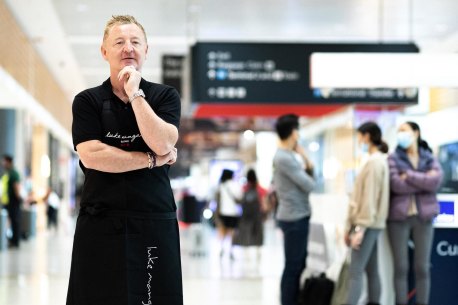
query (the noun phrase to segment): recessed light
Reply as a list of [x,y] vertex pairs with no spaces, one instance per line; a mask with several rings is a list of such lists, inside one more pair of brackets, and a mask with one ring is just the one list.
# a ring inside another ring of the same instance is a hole
[[436,24],[435,27],[434,27],[437,32],[443,33],[447,31],[449,27],[448,28],[447,24],[440,23],[442,24]]
[[88,5],[83,3],[78,3],[76,6],[77,11],[80,12],[84,12],[88,10]]

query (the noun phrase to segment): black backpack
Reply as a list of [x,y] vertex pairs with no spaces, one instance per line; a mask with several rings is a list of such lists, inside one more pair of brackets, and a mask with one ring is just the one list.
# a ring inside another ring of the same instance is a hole
[[334,282],[326,277],[326,276],[323,272],[318,276],[313,276],[306,279],[302,288],[300,294],[299,304],[304,305],[330,305],[333,293],[334,287]]

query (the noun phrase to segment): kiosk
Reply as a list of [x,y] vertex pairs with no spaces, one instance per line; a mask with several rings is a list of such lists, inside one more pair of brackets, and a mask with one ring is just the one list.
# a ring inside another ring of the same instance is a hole
[[458,194],[439,194],[438,198],[440,206],[440,213],[435,220],[434,227],[435,225],[433,248],[431,258],[431,286],[430,305],[436,305],[457,304],[458,300],[458,291],[457,287],[458,279]]

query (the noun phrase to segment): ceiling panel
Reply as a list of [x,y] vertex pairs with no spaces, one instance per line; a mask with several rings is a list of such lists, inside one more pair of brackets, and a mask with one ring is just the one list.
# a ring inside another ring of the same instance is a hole
[[[97,84],[107,76],[108,66],[101,57],[99,49],[105,23],[114,14],[132,14],[143,24],[148,35],[150,47],[148,59],[144,68],[156,81],[160,79],[160,59],[163,54],[186,54],[189,49],[189,42],[194,40],[296,42],[326,42],[415,41],[424,50],[458,51],[458,19],[455,14],[458,10],[458,1],[452,0],[281,0],[140,0],[40,0],[51,4],[55,8],[47,14],[55,14],[66,39],[66,44],[70,49],[80,69],[74,69],[74,73],[82,76],[87,85]],[[17,15],[30,9],[25,0],[4,0],[9,3],[25,3],[21,5],[10,5]],[[24,18],[34,26],[41,26],[32,18]],[[43,36],[53,35],[53,31],[43,30]],[[63,78],[70,74],[67,70],[65,75],[56,75],[56,78]],[[64,46],[52,45],[53,48],[65,50]],[[46,61],[52,63],[52,57]],[[42,11],[39,16],[46,16]],[[44,57],[48,52],[42,52]]]

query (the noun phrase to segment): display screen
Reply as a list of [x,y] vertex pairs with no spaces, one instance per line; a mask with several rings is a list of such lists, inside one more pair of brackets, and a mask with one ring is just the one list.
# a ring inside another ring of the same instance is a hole
[[441,186],[440,193],[454,193],[458,194],[458,142],[447,144],[439,147],[439,161],[443,170],[443,181]]
[[315,52],[388,52],[392,53],[419,52],[417,46],[413,44],[294,44],[254,43],[213,43],[198,42],[192,48],[192,95],[194,103],[236,103],[243,104],[258,103],[320,104],[365,103],[401,104],[406,103],[417,103],[418,93],[415,88],[393,89],[391,88],[357,89],[314,89],[310,88],[310,55]]
[[439,212],[434,221],[435,227],[439,227],[458,228],[458,194],[438,194]]
[[243,175],[243,163],[241,160],[231,159],[214,159],[210,161],[209,171],[210,181],[210,185],[215,188],[219,183],[220,178],[222,173],[224,169],[228,169],[234,171],[234,180],[239,180]]
[[441,201],[439,202],[440,210],[438,217],[437,215],[436,221],[442,223],[454,223],[455,221],[455,202],[453,201]]

